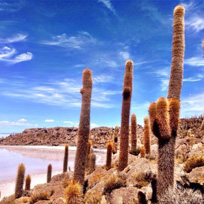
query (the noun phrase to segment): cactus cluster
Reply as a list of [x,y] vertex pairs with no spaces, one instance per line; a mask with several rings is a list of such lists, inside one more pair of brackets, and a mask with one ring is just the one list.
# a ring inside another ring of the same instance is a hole
[[173,188],[174,184],[174,151],[172,151],[172,142],[171,138],[177,136],[177,132],[179,120],[180,102],[176,99],[171,99],[168,103],[168,100],[162,97],[158,99],[156,103],[151,103],[149,107],[149,112],[151,129],[154,134],[158,139],[159,147],[158,170],[157,193],[158,196],[161,196],[169,187]]

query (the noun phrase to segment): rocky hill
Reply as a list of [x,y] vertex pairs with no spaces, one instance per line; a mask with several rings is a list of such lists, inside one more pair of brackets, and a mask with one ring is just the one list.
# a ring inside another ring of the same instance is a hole
[[[77,132],[78,128],[74,127],[56,127],[52,128],[38,128],[26,129],[21,133],[13,134],[7,137],[0,140],[0,145],[51,145],[55,146],[65,144],[67,143],[72,146],[76,146],[77,138]],[[204,137],[203,133],[200,129],[203,117],[193,117],[195,118],[183,119],[180,120],[180,127],[177,142],[177,146],[181,146],[182,142],[182,149],[185,149],[186,153],[188,150],[188,145],[189,141],[192,145],[200,142],[204,143]],[[104,127],[99,127],[91,129],[90,138],[92,141],[94,148],[105,148],[108,141],[111,140],[111,131],[115,130],[114,128]],[[143,142],[143,127],[140,125],[137,126],[138,142],[139,147]],[[157,143],[157,138],[152,135],[151,143],[153,144]]]

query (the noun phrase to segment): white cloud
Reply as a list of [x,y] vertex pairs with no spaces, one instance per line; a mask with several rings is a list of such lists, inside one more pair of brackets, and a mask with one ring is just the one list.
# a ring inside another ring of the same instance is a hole
[[74,36],[68,36],[65,33],[61,35],[55,36],[52,37],[52,40],[47,41],[43,41],[40,43],[47,45],[54,46],[58,46],[67,48],[78,49],[82,49],[84,46],[94,44],[98,41],[97,40],[91,36],[88,32],[79,32],[78,35]]
[[0,48],[0,61],[2,61],[13,64],[25,61],[31,60],[33,58],[33,54],[30,52],[24,53],[14,56],[16,53],[16,49],[5,46],[2,48]]
[[184,82],[193,82],[202,81],[200,80],[204,79],[204,74],[202,75],[203,74],[199,74],[195,77],[191,77],[183,79]]
[[94,76],[93,79],[94,83],[104,83],[109,82],[114,80],[112,76],[110,75],[97,75],[99,76]]
[[27,36],[28,35],[20,34],[16,34],[15,36],[8,38],[2,39],[4,38],[0,38],[0,43],[6,44],[13,43],[26,40]]
[[18,126],[22,126],[22,127],[26,126],[27,128],[27,126],[32,127],[37,127],[38,125],[39,124],[35,124],[27,123],[27,120],[24,121],[20,119],[21,120],[15,121],[0,121],[0,126],[3,127],[7,127]]
[[27,119],[21,118],[23,119],[19,119],[18,122],[27,122]]
[[[57,81],[53,81],[45,83],[41,86],[33,85],[35,86],[27,86],[23,83],[19,84],[15,81],[15,89],[10,86],[5,90],[0,92],[1,95],[29,100],[35,103],[39,103],[67,108],[74,107],[81,107],[81,97],[80,90],[82,87],[81,79],[67,79]],[[104,77],[97,78],[98,82],[94,85],[92,92],[91,106],[99,108],[109,108],[113,107],[113,99],[112,101],[114,95],[121,94],[121,90],[119,91],[112,91],[96,86],[100,82],[108,80]],[[107,79],[110,80],[110,78]],[[9,83],[10,82],[4,82]]]
[[130,55],[129,52],[124,51],[126,52],[122,51],[118,54],[125,60],[126,60],[130,59]]
[[99,125],[95,123],[91,123],[90,125],[92,129],[93,128],[100,126]]
[[45,119],[45,122],[48,123],[53,123],[55,121],[52,119]]
[[113,6],[112,5],[111,1],[109,0],[98,0],[98,2],[100,2],[104,4],[106,8],[107,7],[111,12],[112,10],[113,14],[117,15],[116,14],[116,12]]
[[182,105],[181,106],[181,116],[183,117],[187,117],[195,115],[199,115],[203,114],[204,108],[204,92],[202,93],[201,93],[189,96],[190,97],[186,97],[181,100]]
[[66,124],[74,125],[75,123],[71,121],[64,121],[65,125]]
[[188,29],[192,29],[193,31],[198,32],[204,29],[204,18],[203,18],[200,16],[196,16],[198,15],[190,17],[185,21],[185,24]]
[[191,57],[193,58],[189,58],[184,60],[184,64],[197,67],[202,66],[204,66],[204,59],[201,57]]

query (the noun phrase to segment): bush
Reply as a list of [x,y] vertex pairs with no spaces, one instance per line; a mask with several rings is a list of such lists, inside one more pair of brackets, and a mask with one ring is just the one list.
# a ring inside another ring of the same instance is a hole
[[192,171],[192,169],[197,167],[204,166],[204,154],[200,155],[195,155],[191,157],[188,159],[187,160],[184,165],[184,171],[188,172],[188,173]]
[[125,186],[125,180],[124,180],[117,175],[114,175],[114,174],[110,176],[105,182],[104,190],[104,194],[107,193],[111,193],[112,190]]

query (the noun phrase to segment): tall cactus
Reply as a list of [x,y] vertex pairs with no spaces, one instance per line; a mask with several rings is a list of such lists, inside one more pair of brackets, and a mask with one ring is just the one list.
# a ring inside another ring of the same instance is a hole
[[47,182],[48,184],[51,180],[52,176],[52,166],[50,163],[47,168]]
[[131,116],[131,150],[129,151],[133,152],[136,152],[137,146],[137,128],[136,115],[133,113]]
[[146,154],[147,154],[149,155],[151,151],[151,141],[150,130],[149,123],[149,119],[150,118],[146,117],[144,119],[144,147],[145,145]]
[[90,127],[90,109],[91,103],[92,83],[92,73],[90,69],[85,69],[83,72],[83,88],[81,89],[82,99],[81,111],[79,127],[78,134],[77,148],[75,160],[74,175],[74,180],[78,182],[82,185],[84,184],[85,170],[86,159],[87,145],[89,137]]
[[180,96],[181,92],[183,75],[183,68],[184,50],[185,46],[184,31],[184,16],[185,10],[183,6],[179,5],[175,7],[174,12],[173,32],[172,52],[171,72],[170,77],[168,93],[167,99],[175,98],[179,100],[180,100]]
[[92,154],[89,154],[90,159],[89,160],[89,172],[91,173],[95,170],[96,160],[96,155],[94,153],[90,153]]
[[16,180],[15,193],[15,198],[19,198],[21,197],[23,192],[23,188],[25,173],[25,167],[23,163],[21,163],[20,165],[19,163],[17,174]]
[[131,60],[127,60],[125,65],[125,69],[124,82],[123,91],[122,96],[123,94],[122,109],[121,127],[120,146],[119,155],[119,159],[118,170],[121,171],[127,166],[128,162],[128,157],[129,137],[129,121],[130,113],[131,101],[132,91],[133,71],[133,63]]
[[149,109],[150,123],[152,131],[154,134],[158,139],[159,147],[158,170],[157,193],[158,198],[166,192],[169,188],[173,188],[174,186],[174,149],[172,149],[173,145],[173,140],[170,138],[175,137],[176,133],[177,134],[179,119],[180,104],[179,100],[175,99],[170,99],[169,104],[166,99],[162,97],[162,98],[158,99],[157,103],[154,103],[150,104]]
[[30,175],[27,175],[25,181],[25,190],[28,190],[29,192],[31,183],[31,179]]
[[67,143],[65,146],[64,155],[63,168],[63,172],[67,172],[68,160],[68,147],[69,147]]

